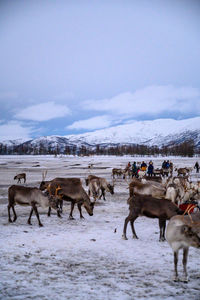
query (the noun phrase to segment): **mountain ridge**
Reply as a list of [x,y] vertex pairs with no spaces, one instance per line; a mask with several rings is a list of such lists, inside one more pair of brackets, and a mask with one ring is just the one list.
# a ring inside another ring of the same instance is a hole
[[42,147],[46,149],[51,149],[55,150],[58,146],[61,152],[65,151],[66,147],[75,147],[79,148],[83,146],[87,148],[91,148],[99,145],[105,148],[110,146],[117,145],[134,144],[150,146],[156,146],[161,147],[179,144],[192,139],[194,142],[195,147],[200,148],[200,117],[193,118],[181,120],[167,119],[160,119],[144,121],[133,121],[126,124],[114,126],[112,127],[81,134],[58,136],[60,135],[43,136],[33,139],[25,140],[11,140],[0,142],[0,144],[5,145],[8,147],[14,147],[21,146],[33,148]]

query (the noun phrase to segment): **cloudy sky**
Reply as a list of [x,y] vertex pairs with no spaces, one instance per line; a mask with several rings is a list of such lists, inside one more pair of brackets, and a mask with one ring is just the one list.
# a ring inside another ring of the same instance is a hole
[[86,132],[126,123],[132,120],[150,120],[160,118],[186,119],[200,115],[200,0],[194,0],[89,0],[47,0],[17,0],[0,0],[0,139],[32,138],[47,135],[66,135]]

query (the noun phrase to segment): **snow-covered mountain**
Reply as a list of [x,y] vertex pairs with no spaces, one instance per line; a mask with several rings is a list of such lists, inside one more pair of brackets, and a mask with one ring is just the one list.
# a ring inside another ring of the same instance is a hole
[[180,140],[178,141],[182,142],[187,139],[193,138],[196,144],[198,144],[200,140],[200,116],[195,118],[188,119],[182,120],[164,119],[160,119],[149,121],[135,121],[127,124],[87,133],[83,134],[77,135],[66,136],[72,143],[77,142],[87,143],[92,145],[99,144],[124,144],[128,143],[135,144],[143,144],[151,146],[156,145],[160,146],[169,144],[173,141]]
[[126,124],[82,134],[62,136],[45,136],[24,142],[19,140],[11,141],[4,141],[2,144],[8,147],[21,146],[34,149],[36,148],[55,149],[59,146],[60,152],[64,151],[68,147],[76,146],[78,148],[82,146],[89,147],[93,147],[97,145],[108,147],[112,145],[135,144],[151,146],[156,145],[159,147],[178,144],[182,143],[191,139],[193,140],[196,147],[200,148],[200,117],[182,120],[164,119],[160,119],[148,121],[133,121]]

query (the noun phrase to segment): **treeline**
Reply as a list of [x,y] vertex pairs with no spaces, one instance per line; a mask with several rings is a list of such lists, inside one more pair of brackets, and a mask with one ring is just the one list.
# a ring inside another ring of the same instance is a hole
[[177,145],[164,146],[160,148],[156,146],[137,145],[133,144],[125,145],[119,145],[107,146],[97,145],[93,147],[88,147],[84,146],[78,147],[76,145],[70,146],[66,146],[61,148],[57,143],[57,148],[46,147],[42,144],[32,147],[27,144],[23,144],[16,146],[7,146],[0,143],[0,155],[9,155],[13,154],[26,155],[46,155],[48,154],[53,155],[57,155],[61,154],[70,155],[86,156],[95,155],[114,155],[118,156],[129,155],[150,155],[155,156],[159,155],[168,156],[187,156],[191,157],[197,154],[200,154],[200,149],[195,149],[193,140],[189,140]]

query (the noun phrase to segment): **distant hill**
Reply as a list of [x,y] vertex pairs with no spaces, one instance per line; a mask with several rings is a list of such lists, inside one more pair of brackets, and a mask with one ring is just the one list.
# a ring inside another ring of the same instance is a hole
[[52,152],[58,149],[61,154],[68,149],[72,149],[74,146],[77,149],[84,147],[88,149],[92,149],[98,145],[104,148],[119,145],[137,145],[156,146],[160,148],[164,146],[171,146],[178,145],[189,140],[193,140],[196,149],[200,148],[200,117],[182,120],[164,119],[160,119],[149,121],[133,121],[126,124],[86,133],[82,134],[63,136],[45,136],[27,141],[15,140],[5,141],[1,142],[1,147],[6,147],[9,149],[29,149],[28,154],[35,149],[42,149],[46,151]]

